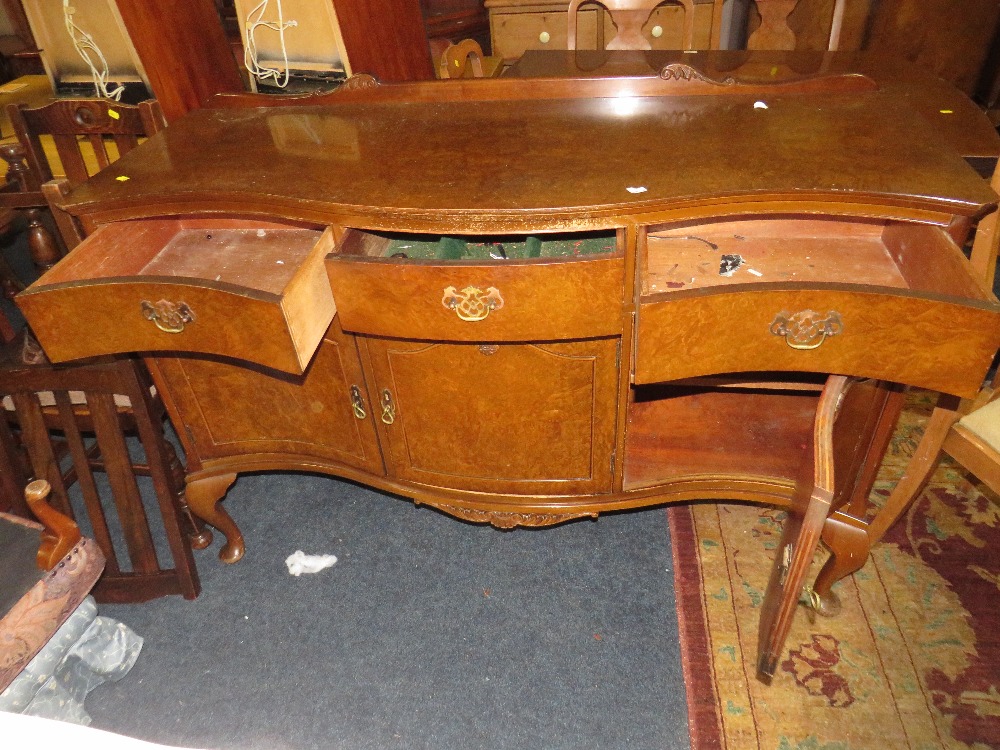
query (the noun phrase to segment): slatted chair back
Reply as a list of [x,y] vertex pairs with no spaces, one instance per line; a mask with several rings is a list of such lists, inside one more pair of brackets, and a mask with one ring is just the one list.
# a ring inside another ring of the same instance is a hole
[[37,108],[16,104],[8,105],[7,112],[17,138],[27,152],[28,165],[38,176],[40,185],[51,180],[56,174],[43,146],[41,136],[51,136],[64,175],[73,188],[123,154],[135,148],[141,139],[152,135],[165,127],[166,123],[158,103],[152,99],[136,105],[128,105],[102,99],[62,99]]
[[[568,7],[567,48],[571,50],[577,49],[577,13],[582,5],[595,4],[604,8],[608,13],[616,29],[616,35],[605,45],[608,50],[651,50],[651,43],[641,31],[656,8],[662,5],[673,5],[682,7],[684,18],[682,37],[682,49],[695,49],[695,0],[571,0]],[[720,45],[723,0],[713,0],[712,7],[713,16],[711,28],[710,49],[718,49]]]
[[[94,595],[105,601],[142,601],[171,593],[193,598],[200,592],[191,546],[205,547],[208,541],[189,513],[184,497],[184,471],[163,431],[164,407],[142,368],[130,359],[115,359],[104,362],[70,366],[7,364],[0,368],[0,469],[8,477],[45,479],[52,487],[52,506],[89,528],[107,560],[107,567]],[[155,513],[159,518],[151,529],[151,510],[144,504],[138,476],[149,476],[156,499]],[[82,502],[72,502],[69,488],[78,483]],[[158,552],[154,535],[165,539]]]

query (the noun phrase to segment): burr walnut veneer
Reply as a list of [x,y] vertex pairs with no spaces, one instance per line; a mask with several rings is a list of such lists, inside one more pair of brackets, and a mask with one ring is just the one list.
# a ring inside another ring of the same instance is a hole
[[190,507],[227,536],[223,559],[239,559],[244,540],[219,501],[240,472],[285,469],[324,472],[370,484],[471,521],[536,526],[672,501],[725,498],[772,504],[792,511],[765,606],[759,672],[771,674],[821,533],[835,554],[816,588],[817,608],[835,607],[828,585],[868,553],[863,530],[868,492],[898,410],[901,385],[918,385],[963,397],[976,393],[1000,341],[1000,307],[959,250],[968,227],[997,200],[986,184],[903,100],[860,75],[749,84],[710,81],[685,65],[672,64],[659,77],[454,81],[383,85],[357,78],[332,96],[300,99],[219,98],[216,107],[192,112],[69,194],[60,209],[75,218],[86,240],[18,299],[40,341],[54,360],[133,351],[144,356],[185,446]]

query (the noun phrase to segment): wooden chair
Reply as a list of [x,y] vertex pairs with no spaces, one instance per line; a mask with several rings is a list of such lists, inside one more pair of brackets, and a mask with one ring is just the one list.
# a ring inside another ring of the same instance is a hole
[[[128,105],[102,99],[62,99],[34,109],[24,104],[8,104],[7,113],[24,155],[25,167],[19,170],[9,158],[10,168],[21,182],[25,195],[20,199],[41,207],[50,208],[53,201],[57,202],[62,194],[137,146],[141,140],[154,134],[165,127],[166,121],[156,100],[144,101],[137,105]],[[79,240],[78,230],[64,212],[53,210],[53,216],[67,248],[71,249]],[[36,264],[44,270],[56,262],[61,254],[57,251],[42,259],[36,259]],[[54,153],[45,150],[42,137],[50,138],[54,144]],[[55,175],[64,175],[65,179],[53,182]],[[49,161],[54,156],[59,165]]]
[[442,79],[474,77],[472,78],[495,77],[503,70],[502,58],[485,56],[477,41],[470,39],[466,39],[457,43],[448,45],[441,54],[438,65],[438,77]]
[[[617,31],[615,36],[605,47],[610,50],[651,50],[651,44],[642,32],[643,27],[649,19],[654,10],[661,5],[681,5],[684,13],[684,23],[682,39],[683,49],[694,49],[695,0],[571,0],[568,9],[567,49],[577,50],[577,12],[583,4],[596,4],[606,9]],[[714,0],[710,47],[717,50],[720,46],[722,11],[723,0]]]
[[[210,533],[191,516],[184,498],[184,470],[164,433],[165,408],[142,367],[127,357],[65,366],[42,364],[27,365],[20,361],[21,343],[19,338],[4,348],[0,365],[0,488],[6,497],[32,477],[45,480],[52,486],[52,500],[57,510],[79,521],[85,515],[92,534],[107,561],[105,573],[95,589],[96,598],[107,601],[142,601],[171,593],[194,599],[200,590],[191,547],[202,548],[210,542]],[[157,551],[138,476],[150,477],[166,548]],[[77,482],[83,500],[75,508],[67,490]],[[106,474],[106,481],[98,481],[96,470]]]

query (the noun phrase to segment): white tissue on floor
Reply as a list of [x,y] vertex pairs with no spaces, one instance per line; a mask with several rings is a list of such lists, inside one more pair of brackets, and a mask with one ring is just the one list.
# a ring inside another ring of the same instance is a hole
[[332,555],[305,555],[302,550],[297,550],[293,554],[286,558],[285,563],[290,574],[297,577],[303,573],[316,573],[335,564],[337,560],[336,556]]

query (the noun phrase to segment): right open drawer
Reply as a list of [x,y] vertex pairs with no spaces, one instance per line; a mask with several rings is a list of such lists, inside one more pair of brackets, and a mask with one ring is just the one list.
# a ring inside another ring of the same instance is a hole
[[936,225],[842,217],[823,218],[796,215],[718,220],[650,228],[642,254],[634,383],[651,383],[720,373],[754,371],[791,371],[836,373],[895,381],[963,396],[972,396],[978,389],[1000,344],[1000,305],[985,285],[974,277],[967,259],[942,227]]

